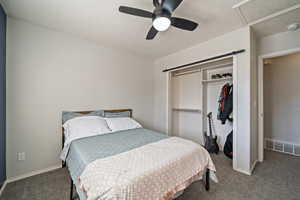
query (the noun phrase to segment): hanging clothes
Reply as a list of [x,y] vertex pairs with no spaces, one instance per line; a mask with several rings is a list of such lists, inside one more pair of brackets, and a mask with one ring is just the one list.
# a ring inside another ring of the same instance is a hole
[[233,158],[233,132],[232,130],[228,136],[227,136],[225,144],[223,150],[224,154],[231,159]]
[[233,109],[233,85],[226,83],[222,88],[218,102],[219,104],[218,110],[218,114],[217,118],[224,124],[226,123],[226,120],[232,121],[232,118],[230,118],[231,113],[232,115]]

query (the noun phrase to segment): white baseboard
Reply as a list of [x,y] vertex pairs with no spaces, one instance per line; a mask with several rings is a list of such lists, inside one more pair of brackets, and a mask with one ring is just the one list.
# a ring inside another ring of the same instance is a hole
[[251,176],[253,171],[254,170],[256,165],[258,161],[257,159],[252,165],[249,171],[247,170],[240,169],[238,168],[233,170],[235,170],[241,173]]
[[30,172],[22,175],[9,178],[8,178],[6,182],[9,183],[17,181],[23,179],[33,176],[37,175],[51,171],[58,169],[62,167],[60,163],[59,165],[57,165],[43,169]]
[[240,169],[236,168],[238,169],[234,169],[234,170],[247,175],[251,176],[253,174],[249,171],[248,171]]
[[7,180],[6,182],[5,180],[0,190],[0,198],[2,194],[2,193],[4,190],[7,184]]
[[256,164],[260,161],[256,160],[255,160],[251,167],[251,174],[252,174],[256,166]]

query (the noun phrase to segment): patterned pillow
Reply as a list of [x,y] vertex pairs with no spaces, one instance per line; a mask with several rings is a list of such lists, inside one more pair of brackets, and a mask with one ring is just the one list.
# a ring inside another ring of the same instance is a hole
[[104,111],[102,110],[98,110],[87,114],[82,114],[69,111],[63,111],[62,114],[62,120],[63,124],[67,121],[74,118],[78,117],[87,116],[97,116],[104,117]]
[[104,117],[109,118],[120,118],[127,117],[131,117],[130,115],[130,111],[126,111],[124,112],[116,112],[118,113],[110,112],[106,112],[104,113]]

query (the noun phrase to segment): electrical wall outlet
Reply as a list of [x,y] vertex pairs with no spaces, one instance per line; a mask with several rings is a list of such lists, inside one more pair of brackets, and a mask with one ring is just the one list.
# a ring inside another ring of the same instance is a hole
[[17,154],[18,160],[19,161],[25,161],[26,157],[26,156],[25,152],[20,152]]

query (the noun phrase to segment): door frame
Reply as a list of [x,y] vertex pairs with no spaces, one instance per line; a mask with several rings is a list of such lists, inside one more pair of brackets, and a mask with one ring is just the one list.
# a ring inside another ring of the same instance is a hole
[[263,85],[264,79],[264,75],[263,71],[264,63],[263,64],[264,59],[272,58],[282,56],[284,56],[296,53],[300,53],[300,48],[294,48],[292,49],[284,50],[258,56],[258,151],[259,155],[258,156],[258,160],[263,163],[264,157],[264,108],[263,104],[264,100],[263,96],[264,92],[263,90],[264,84]]

